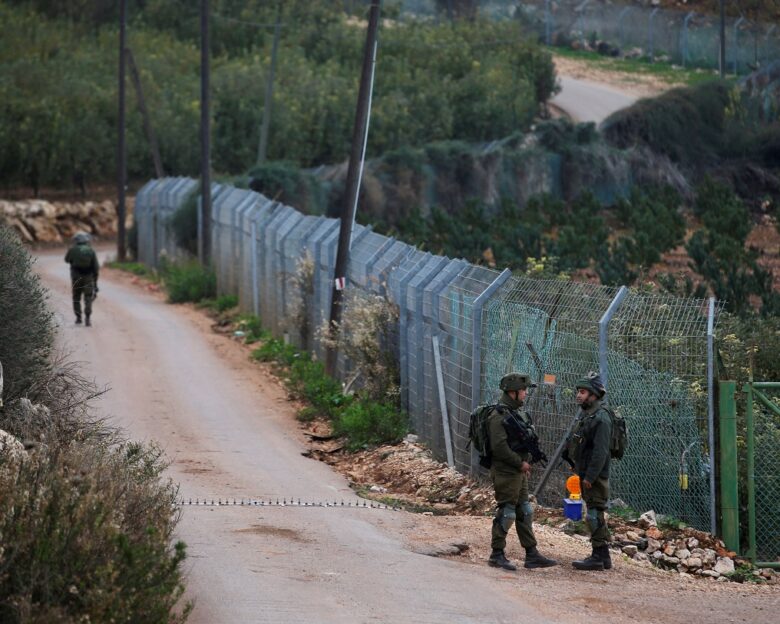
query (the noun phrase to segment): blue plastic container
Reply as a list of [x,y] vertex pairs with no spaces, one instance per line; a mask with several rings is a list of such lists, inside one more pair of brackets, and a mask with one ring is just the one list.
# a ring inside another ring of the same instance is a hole
[[582,519],[583,513],[583,501],[566,498],[564,500],[564,516],[569,519],[577,521]]

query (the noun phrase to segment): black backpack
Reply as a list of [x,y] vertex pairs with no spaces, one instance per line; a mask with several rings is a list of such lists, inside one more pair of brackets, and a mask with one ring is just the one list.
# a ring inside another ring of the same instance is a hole
[[612,426],[610,444],[610,458],[619,460],[623,458],[628,444],[628,439],[627,426],[625,418],[611,409],[605,408],[611,419]]
[[490,439],[488,427],[488,418],[493,409],[497,407],[494,403],[493,404],[480,405],[471,412],[469,420],[469,445],[472,445],[479,455],[479,464],[485,468],[489,468],[492,464],[492,451],[490,447]]

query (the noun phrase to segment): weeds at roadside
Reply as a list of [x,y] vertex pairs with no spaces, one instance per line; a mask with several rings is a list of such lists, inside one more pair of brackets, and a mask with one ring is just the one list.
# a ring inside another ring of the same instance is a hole
[[139,262],[126,262],[113,261],[105,263],[106,267],[131,273],[136,276],[141,277],[155,283],[159,283],[161,278],[159,274],[156,270],[145,265]]

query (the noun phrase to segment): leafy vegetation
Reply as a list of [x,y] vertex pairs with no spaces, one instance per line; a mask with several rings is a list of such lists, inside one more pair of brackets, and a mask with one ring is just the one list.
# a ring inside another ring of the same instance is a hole
[[94,417],[89,401],[101,392],[80,376],[77,366],[53,357],[53,323],[39,279],[32,274],[30,257],[10,230],[0,225],[0,361],[3,365],[5,385],[0,413],[0,428],[16,440],[0,449],[0,571],[0,621],[7,622],[184,622],[191,606],[178,604],[184,591],[182,566],[186,551],[184,543],[174,541],[176,488],[161,476],[166,464],[159,449],[127,441],[116,431]]
[[350,450],[399,440],[406,434],[408,426],[406,415],[399,410],[396,404],[373,400],[368,397],[343,394],[341,384],[326,374],[322,363],[312,360],[309,354],[277,339],[269,339],[252,353],[256,360],[277,363],[279,373],[285,377],[289,390],[310,404],[310,408],[305,408],[298,417],[303,420],[310,420],[317,416],[324,416],[333,422],[335,432],[346,437],[348,441],[347,445]]
[[26,395],[36,380],[44,376],[49,369],[54,337],[54,320],[46,305],[47,295],[38,278],[32,271],[32,259],[12,229],[0,223],[0,317],[2,321],[0,329],[0,362],[3,367],[3,397],[5,401],[12,402]]
[[[101,1],[80,14],[65,3],[12,2],[0,2],[0,176],[5,184],[56,185],[107,180],[114,176],[113,154],[116,129],[116,7]],[[527,126],[556,87],[551,55],[523,36],[515,22],[464,21],[449,25],[414,20],[381,28],[381,50],[373,100],[369,156],[406,145],[453,139],[480,141],[495,139]],[[348,20],[341,3],[296,0],[282,3],[282,28],[268,155],[272,161],[291,161],[302,167],[341,161],[348,155],[364,36],[360,21]],[[197,173],[199,162],[197,143],[199,115],[198,7],[173,0],[153,0],[130,8],[129,45],[138,64],[145,96],[166,172],[178,175]],[[212,3],[213,165],[217,172],[240,174],[255,166],[263,106],[263,85],[270,61],[271,31],[246,24],[275,21],[275,2],[217,0]],[[131,179],[154,175],[139,111],[128,84],[128,171]]]
[[171,303],[196,302],[216,297],[216,275],[211,268],[203,266],[196,260],[179,263],[164,263],[161,267],[160,272],[164,286],[168,294],[168,298]]

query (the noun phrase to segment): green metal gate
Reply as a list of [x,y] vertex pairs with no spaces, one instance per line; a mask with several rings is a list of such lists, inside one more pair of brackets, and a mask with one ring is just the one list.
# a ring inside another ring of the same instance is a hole
[[748,382],[741,387],[744,400],[738,407],[737,386],[734,381],[720,381],[720,485],[721,533],[728,548],[741,553],[760,567],[780,568],[780,469],[777,461],[780,456],[780,382]]
[[780,456],[780,382],[749,382],[742,387],[746,397],[745,424],[748,550],[746,556],[761,566],[769,564],[780,568],[780,468],[777,463]]

